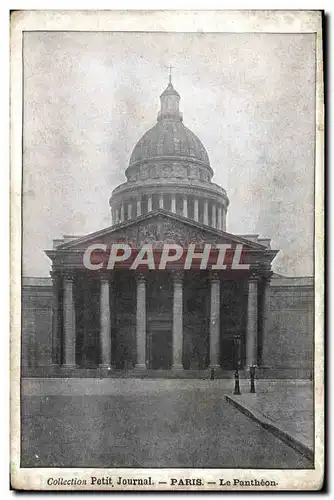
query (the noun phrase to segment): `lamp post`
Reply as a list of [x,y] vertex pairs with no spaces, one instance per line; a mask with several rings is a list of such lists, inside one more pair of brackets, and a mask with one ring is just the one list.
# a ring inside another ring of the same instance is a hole
[[239,395],[241,394],[240,389],[239,376],[240,356],[240,336],[236,336],[234,339],[235,362],[235,366],[236,366],[235,370],[235,374],[234,376],[235,380],[234,395]]
[[250,367],[250,393],[256,393],[255,388],[255,381],[254,383],[255,377],[255,366],[253,365],[251,366]]

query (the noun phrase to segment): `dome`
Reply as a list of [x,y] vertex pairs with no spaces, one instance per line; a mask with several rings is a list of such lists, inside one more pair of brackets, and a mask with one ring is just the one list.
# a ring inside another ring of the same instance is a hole
[[136,145],[132,153],[129,164],[131,166],[135,163],[147,160],[148,159],[162,157],[187,157],[193,160],[202,162],[209,166],[210,164],[208,155],[205,148],[199,138],[180,121],[175,121],[167,119],[162,119],[141,138]]
[[210,169],[210,164],[207,152],[202,143],[194,133],[184,126],[182,113],[179,110],[180,94],[174,89],[170,76],[170,80],[167,87],[160,96],[161,106],[157,119],[157,124],[147,132],[143,136],[136,145],[132,153],[129,164],[129,168],[151,159],[157,160],[168,157],[179,160],[190,159],[194,164],[199,162]]
[[180,95],[173,87],[170,74],[168,85],[160,96],[161,105],[157,118],[157,123],[144,134],[134,147],[128,166],[125,171],[126,181],[115,188],[109,201],[113,219],[116,224],[141,216],[156,210],[165,210],[213,227],[219,230],[226,230],[226,215],[229,202],[226,192],[223,188],[212,182],[213,172],[206,149],[198,137],[183,124],[183,116],[179,109]]

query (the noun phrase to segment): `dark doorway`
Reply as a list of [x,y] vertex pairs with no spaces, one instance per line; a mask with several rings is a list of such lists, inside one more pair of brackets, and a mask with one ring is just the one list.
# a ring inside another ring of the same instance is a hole
[[159,325],[155,321],[150,327],[148,334],[148,355],[149,367],[152,369],[170,369],[172,362],[172,332],[170,328],[166,324],[167,328],[163,328],[164,325]]
[[79,367],[86,368],[94,368],[98,366],[100,359],[99,329],[100,307],[100,284],[98,280],[92,279],[88,275],[78,273],[74,282],[75,314],[76,338],[76,363]]
[[162,272],[149,273],[147,279],[148,283],[147,290],[147,351],[146,358],[148,362],[148,366],[152,369],[170,369],[172,362],[172,325],[173,289],[171,277],[166,271]]
[[[241,369],[244,365],[245,347],[245,334],[247,315],[247,300],[245,280],[241,279],[235,280],[230,279],[221,281],[221,293],[220,297],[221,301],[220,314],[220,366],[224,369],[230,370],[235,369],[237,360],[239,358]],[[236,338],[240,338],[239,347],[237,347]]]

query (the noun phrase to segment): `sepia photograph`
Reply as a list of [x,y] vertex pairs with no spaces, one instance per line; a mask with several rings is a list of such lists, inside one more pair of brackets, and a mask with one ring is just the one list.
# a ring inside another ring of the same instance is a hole
[[[12,438],[12,481],[15,489],[130,490],[248,490],[320,489],[323,479],[323,305],[322,288],[323,230],[318,215],[322,213],[323,110],[321,32],[321,12],[280,13],[271,11],[165,12],[153,11],[73,13],[73,22],[61,27],[70,14],[36,11],[31,18],[20,12],[13,20],[13,71],[15,99],[11,112],[20,118],[12,134],[12,146],[18,145],[12,164],[12,181],[20,191],[20,210],[13,210],[15,238],[20,242],[13,306],[16,314],[12,329],[12,412],[15,431]],[[218,30],[216,15],[228,26]],[[253,29],[256,18],[263,28]]]

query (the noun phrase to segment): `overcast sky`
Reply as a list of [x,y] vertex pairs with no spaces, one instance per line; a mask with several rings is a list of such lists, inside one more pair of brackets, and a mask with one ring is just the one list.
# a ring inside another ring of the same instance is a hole
[[67,234],[84,234],[110,226],[111,218],[108,202],[112,189],[125,180],[124,174],[133,148],[142,135],[156,123],[160,95],[168,83],[168,64],[173,66],[173,83],[181,96],[180,109],[183,113],[184,124],[200,138],[207,150],[215,175],[213,181],[226,188],[230,201],[226,231],[238,234],[258,233],[262,236],[272,238],[272,247],[281,250],[274,262],[275,272],[293,276],[311,275],[313,271],[313,219],[315,98],[315,40],[313,34],[221,34],[26,32],[24,36],[24,143],[23,166],[23,276],[48,276],[50,262],[42,250],[52,248],[52,239]]

